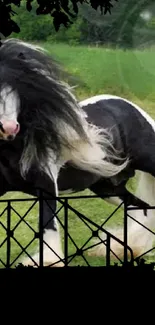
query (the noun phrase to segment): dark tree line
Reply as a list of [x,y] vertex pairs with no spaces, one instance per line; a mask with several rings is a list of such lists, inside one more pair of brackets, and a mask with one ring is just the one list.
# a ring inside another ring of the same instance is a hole
[[150,6],[155,6],[154,0],[0,0],[0,36],[4,37],[8,37],[12,34],[14,38],[19,36],[27,40],[45,40],[81,43],[89,43],[108,44],[113,46],[130,47],[130,48],[135,46],[133,45],[142,43],[148,40],[153,42],[155,38],[155,28],[148,28],[148,23],[141,19],[140,14],[141,12]]
[[[53,19],[53,24],[57,32],[59,29],[62,23],[66,28],[73,23],[72,19],[74,19],[78,14],[78,4],[89,3],[91,7],[95,10],[100,9],[101,13],[107,14],[106,13],[111,11],[112,6],[113,8],[112,0],[89,0],[91,1],[83,0],[37,0],[36,15],[45,15],[49,14]],[[12,32],[19,33],[20,29],[18,25],[12,18],[16,13],[12,8],[12,6],[20,7],[22,0],[0,0],[0,33],[5,37],[10,36]],[[26,6],[25,10],[30,12],[33,7],[34,0],[26,0]],[[114,0],[117,1],[119,0]]]

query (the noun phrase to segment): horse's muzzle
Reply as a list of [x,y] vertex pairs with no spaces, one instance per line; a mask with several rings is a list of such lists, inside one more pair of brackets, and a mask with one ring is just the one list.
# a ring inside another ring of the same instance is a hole
[[14,139],[19,132],[20,130],[20,126],[18,122],[17,121],[9,120],[1,120],[0,123],[0,138],[4,140],[8,140],[9,141]]

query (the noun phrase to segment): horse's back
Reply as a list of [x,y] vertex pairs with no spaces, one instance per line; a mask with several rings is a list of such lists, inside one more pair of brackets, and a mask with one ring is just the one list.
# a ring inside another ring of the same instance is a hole
[[109,129],[113,136],[114,146],[118,149],[124,151],[124,154],[127,154],[138,164],[147,157],[149,157],[155,161],[155,156],[154,152],[155,144],[155,123],[153,119],[143,110],[135,104],[123,98],[115,96],[107,95],[99,95],[87,99],[79,103],[83,108],[86,114],[88,121],[98,126],[99,127]]
[[153,120],[137,105],[123,98],[117,96],[109,95],[97,95],[82,101],[80,103],[86,114],[87,118],[91,123],[94,123],[98,126],[105,127],[112,127],[117,124],[118,125],[128,125],[128,130],[133,129],[133,126],[138,124],[142,126],[147,122],[148,124],[148,119],[150,118],[149,122],[149,126],[151,126],[151,122],[154,123],[154,127],[155,129],[155,124]]

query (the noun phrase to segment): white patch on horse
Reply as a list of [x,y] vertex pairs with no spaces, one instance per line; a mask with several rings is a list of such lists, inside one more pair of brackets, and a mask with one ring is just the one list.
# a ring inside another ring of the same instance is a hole
[[13,91],[12,87],[8,85],[4,85],[1,90],[0,97],[0,121],[2,117],[2,119],[11,120],[17,121],[19,106],[20,101],[19,98],[18,94],[14,89]]
[[19,39],[10,38],[7,40],[5,40],[5,45],[7,42],[11,43],[11,42],[15,44],[16,45],[17,43],[21,45],[21,46],[25,46],[25,47],[36,51],[43,52],[47,52],[47,50],[39,46],[40,45],[33,44],[26,42],[23,41]]
[[54,161],[49,160],[48,164],[48,168],[45,167],[45,171],[48,176],[53,180],[55,188],[55,196],[57,197],[59,195],[58,190],[57,180],[60,168],[61,167],[57,166],[58,165],[53,162]]
[[111,204],[118,205],[120,205],[123,201],[118,197],[107,197],[109,198],[104,198],[104,200]]
[[49,177],[54,181],[55,191],[55,196],[58,197],[59,193],[59,191],[57,181],[60,169],[62,168],[65,163],[65,159],[57,160],[54,152],[50,150],[49,151],[48,160],[47,165],[48,166],[44,168],[44,170]]
[[75,192],[73,189],[69,189],[65,190],[59,191],[59,195],[71,194]]

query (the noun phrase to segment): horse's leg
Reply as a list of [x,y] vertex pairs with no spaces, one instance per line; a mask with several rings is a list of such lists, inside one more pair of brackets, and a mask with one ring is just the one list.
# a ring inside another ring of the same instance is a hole
[[[41,173],[35,170],[31,171],[28,176],[26,181],[21,177],[18,169],[13,171],[9,165],[9,169],[0,163],[0,185],[1,183],[0,191],[0,195],[4,194],[8,191],[20,191],[29,195],[38,196],[39,192],[36,188],[41,188],[44,190],[48,190],[48,192],[54,194],[55,190],[54,189],[54,184],[48,176]],[[44,242],[43,249],[43,255],[44,265],[54,264],[63,258],[63,253],[61,247],[59,230],[57,222],[56,217],[53,216],[56,211],[56,201],[51,199],[52,197],[51,195],[47,196],[45,193],[45,197],[49,197],[48,201],[43,200],[43,238]],[[34,263],[28,256],[21,262],[25,265],[33,265]],[[39,254],[38,252],[32,257],[38,265],[39,262]],[[62,266],[64,263],[60,262],[54,265],[57,266]]]
[[[137,222],[130,218],[129,219],[128,236],[129,246],[134,247],[135,255],[135,256],[139,256],[145,252],[151,249],[154,245],[155,239],[155,235],[153,234],[148,230],[142,226],[140,226]],[[148,173],[140,172],[136,173],[139,174],[137,187],[135,193],[135,195],[146,202],[151,206],[155,206],[155,177]],[[147,212],[147,218],[143,210],[134,210],[128,211],[128,215],[132,217],[143,225],[149,229],[153,231],[155,230],[155,210],[153,209],[148,209]]]
[[[147,218],[144,210],[132,210],[128,211],[128,216],[132,216],[128,218],[128,242],[129,246],[133,249],[134,256],[137,257],[152,249],[154,245],[155,239],[155,235],[151,232],[155,230],[155,210],[147,209]],[[148,144],[147,149],[148,151],[141,159],[138,167],[139,171],[137,172],[138,176],[137,184],[135,192],[136,197],[140,198],[142,200],[147,203],[151,206],[155,206],[155,166],[154,147],[150,148]],[[123,229],[116,229],[115,232],[122,237]],[[139,169],[141,169],[141,165],[143,165],[143,171]],[[138,224],[139,221],[142,225]],[[150,231],[145,228],[152,230]],[[131,219],[134,218],[135,220]],[[138,222],[134,221],[137,220]]]
[[58,267],[63,266],[64,266],[64,264],[62,260],[64,257],[62,250],[61,243],[60,233],[59,229],[59,225],[56,216],[54,215],[56,212],[56,200],[52,199],[50,200],[44,201],[43,206],[43,216],[44,242],[44,265],[49,265]]
[[[138,256],[144,252],[144,247],[146,252],[146,250],[151,248],[152,241],[154,236],[134,221],[128,217],[128,244],[133,250],[134,256]],[[149,187],[151,182],[150,179],[150,175],[147,174],[147,177],[145,177],[145,183],[143,176],[141,179],[138,187],[136,193],[136,197],[133,194],[129,193],[124,186],[124,193],[122,194],[127,194],[128,200],[127,205],[138,206],[145,209],[146,207],[144,201],[151,205],[151,200],[146,199],[148,192],[144,195],[140,195],[140,192],[148,191],[148,185]],[[118,195],[118,197],[111,197],[105,200],[110,203],[117,205],[121,203],[123,198],[121,196],[120,187],[111,187],[106,181],[102,184],[101,182],[93,185],[90,189],[98,195],[107,191],[112,194]],[[155,222],[155,218],[154,218],[151,210],[147,210],[147,217],[144,210],[134,210],[129,212],[129,216],[130,215],[136,219],[137,219],[147,227],[151,225],[151,224]],[[111,239],[111,248],[114,253],[121,258],[123,256],[124,252],[123,246],[116,241]],[[95,255],[106,256],[105,244],[100,244],[90,251],[90,255]],[[123,227],[116,228],[108,229],[111,233],[123,241]],[[101,235],[102,239],[105,239],[103,234]],[[140,201],[137,198],[138,197],[143,201]],[[154,189],[155,192],[155,186]]]
[[[57,220],[54,214],[56,211],[56,200],[52,199],[48,200],[43,200],[43,242],[44,240],[43,249],[43,260],[44,266],[52,266],[59,267],[64,266],[64,264],[62,260],[63,258],[63,254],[61,245],[61,241],[58,224]],[[39,252],[38,252],[32,256],[32,261],[29,257],[24,259],[22,262],[25,265],[31,265],[35,266],[34,261],[39,265]],[[44,196],[47,197],[47,195]]]
[[[55,266],[62,266],[64,265],[62,260],[64,256],[62,251],[60,234],[57,219],[55,215],[57,203],[55,197],[55,187],[53,181],[45,174],[39,172],[35,170],[30,173],[27,178],[27,183],[24,182],[21,189],[24,192],[38,197],[42,194],[42,211],[43,213],[41,222],[43,226],[43,263],[46,267],[48,265]],[[22,263],[25,265],[34,265],[33,259],[39,266],[39,249],[38,247],[36,254],[32,256],[32,261],[29,257],[24,259]],[[41,194],[39,189],[40,187],[42,193]]]

